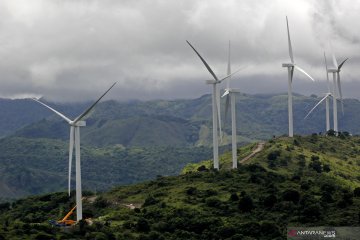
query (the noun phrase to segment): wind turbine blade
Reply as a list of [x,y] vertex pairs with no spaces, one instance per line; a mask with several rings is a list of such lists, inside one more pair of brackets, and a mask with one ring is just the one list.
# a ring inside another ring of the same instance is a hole
[[242,67],[238,69],[234,72],[229,75],[226,76],[220,80],[219,81],[220,83],[226,79],[232,76],[241,70],[245,69],[247,66],[243,67]]
[[329,95],[328,93],[327,95],[320,100],[309,112],[304,118],[305,120],[316,108],[316,107],[320,105]]
[[68,194],[70,197],[71,187],[71,180],[72,164],[72,159],[74,144],[74,127],[72,126],[70,126],[70,131],[69,148],[69,166],[68,183]]
[[[231,75],[231,44],[229,39],[229,44],[228,59],[227,74],[228,76]],[[228,89],[230,88],[230,84],[231,78],[230,76],[227,80],[226,84],[226,88]]]
[[304,74],[313,81],[315,81],[312,77],[301,68],[296,65],[295,64],[295,68]]
[[51,107],[47,105],[39,100],[35,98],[33,98],[31,99],[39,103],[49,109],[62,118],[70,124],[72,121],[64,115]]
[[220,107],[220,90],[221,89],[217,88],[216,93],[216,100],[217,116],[218,126],[219,128],[220,142],[222,142],[222,132],[221,117],[220,112],[221,114]]
[[229,89],[225,89],[225,91],[221,97],[223,98],[224,97],[229,94]]
[[338,68],[338,64],[335,56],[333,52],[332,54],[332,58],[334,66],[334,68]]
[[292,63],[294,63],[294,59],[293,54],[291,42],[289,28],[287,15],[286,17],[287,29],[288,39],[289,55]]
[[[230,94],[228,94],[226,98],[225,110],[225,114],[224,125],[226,122],[228,113],[230,102]],[[233,102],[232,104],[234,104]]]
[[291,78],[290,79],[292,84],[294,71],[294,66],[292,66],[290,71],[292,71],[290,73],[291,77],[290,75]]
[[343,65],[348,59],[347,57],[338,67],[338,71],[340,71]]
[[189,45],[195,52],[201,60],[207,69],[216,81],[218,81],[218,78],[217,77],[208,64],[198,52],[190,43],[190,42],[186,40],[186,41]]
[[113,88],[116,83],[117,82],[113,83],[109,89],[96,100],[93,104],[80,115],[74,120],[74,124],[75,123],[79,121],[87,115],[95,106],[109,91]]
[[326,70],[327,85],[328,91],[328,92],[332,91],[330,89],[330,83],[328,73],[328,69],[326,55],[324,51],[324,59]]
[[337,75],[337,82],[338,88],[340,99],[341,106],[342,112],[344,115],[343,103],[342,92],[340,78],[340,74],[338,70]]

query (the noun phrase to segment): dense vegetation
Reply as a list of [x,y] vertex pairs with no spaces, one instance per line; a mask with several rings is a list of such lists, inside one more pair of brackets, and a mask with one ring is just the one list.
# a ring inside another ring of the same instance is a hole
[[[176,146],[144,147],[134,147],[126,148],[120,145],[99,148],[82,146],[82,176],[84,189],[95,191],[102,191],[110,188],[115,185],[128,184],[156,178],[157,175],[177,175],[186,164],[197,162],[211,157],[211,149],[204,147],[190,147],[184,148]],[[67,186],[68,162],[68,144],[60,140],[46,139],[30,139],[24,138],[13,137],[0,140],[0,203],[2,199],[15,198],[28,195],[52,192],[65,190]],[[73,178],[75,178],[74,171]]]
[[[270,140],[262,151],[236,170],[231,170],[226,167],[230,161],[230,154],[222,157],[223,167],[220,171],[208,170],[205,162],[187,167],[187,173],[176,177],[159,177],[155,180],[134,185],[117,187],[106,193],[94,195],[90,193],[84,201],[84,216],[91,220],[92,224],[88,225],[85,221],[70,229],[53,228],[47,221],[51,219],[59,219],[74,205],[74,199],[66,197],[66,193],[58,193],[28,198],[1,205],[0,222],[3,226],[0,231],[0,239],[138,239],[248,239],[286,239],[286,226],[360,226],[360,180],[359,137],[351,137],[345,134],[339,137],[314,135],[306,137],[280,138]],[[238,150],[239,155],[249,152],[252,147],[247,146]],[[131,203],[136,209],[129,209]]]

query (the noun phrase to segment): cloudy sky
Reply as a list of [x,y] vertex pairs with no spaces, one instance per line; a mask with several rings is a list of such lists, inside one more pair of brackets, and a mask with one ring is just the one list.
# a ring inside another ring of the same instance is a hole
[[228,41],[231,40],[232,50],[232,69],[247,66],[232,80],[232,86],[239,88],[246,93],[270,93],[285,92],[287,88],[287,70],[280,65],[289,61],[287,42],[285,16],[288,15],[295,59],[296,63],[318,80],[314,83],[297,72],[294,77],[294,91],[308,95],[312,93],[321,94],[327,91],[323,57],[324,49],[328,54],[330,63],[332,48],[339,62],[346,57],[350,58],[342,70],[343,91],[345,97],[360,97],[360,68],[357,67],[360,62],[360,33],[358,29],[360,18],[360,1],[346,0],[339,1],[333,0],[241,0],[100,0],[0,0],[0,97],[19,98],[29,96],[42,96],[55,101],[76,101],[94,99],[114,82],[119,82],[108,98],[123,100],[129,99],[194,98],[210,92],[210,87],[203,82],[211,77],[198,58],[185,42],[189,40],[210,64],[219,77],[224,76],[226,72]]

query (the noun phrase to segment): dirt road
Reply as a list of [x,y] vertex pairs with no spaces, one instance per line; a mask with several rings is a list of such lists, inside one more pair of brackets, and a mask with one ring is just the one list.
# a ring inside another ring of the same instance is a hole
[[243,164],[250,159],[256,154],[263,150],[265,143],[266,142],[260,142],[256,145],[258,146],[252,151],[252,153],[247,156],[241,160],[240,159],[240,164]]

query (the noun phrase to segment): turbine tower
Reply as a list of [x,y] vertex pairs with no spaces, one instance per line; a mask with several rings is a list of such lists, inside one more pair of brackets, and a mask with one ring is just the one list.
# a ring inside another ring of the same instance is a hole
[[334,54],[332,54],[332,58],[334,66],[334,68],[330,68],[328,69],[328,73],[332,73],[333,75],[333,116],[334,130],[337,134],[339,130],[338,127],[338,121],[337,104],[337,100],[340,100],[342,109],[342,113],[343,111],[343,107],[342,94],[340,78],[340,72],[343,65],[348,59],[347,57],[339,66],[336,59],[336,58]]
[[326,118],[326,131],[327,133],[330,129],[330,117],[329,102],[329,98],[334,95],[331,92],[330,87],[330,83],[328,73],[328,69],[326,57],[325,52],[324,53],[324,61],[326,69],[327,86],[328,90],[328,91],[322,99],[313,107],[305,117],[304,119],[306,119],[321,103],[325,100]]
[[[230,76],[226,81],[226,88],[224,93],[221,97],[226,97],[225,114],[225,118],[224,122],[226,122],[227,114],[229,106],[230,104],[231,106],[231,112],[232,134],[232,168],[235,169],[237,168],[237,137],[236,116],[236,106],[235,108],[236,102],[236,96],[235,94],[241,92],[237,89],[230,88],[230,84],[231,78]],[[231,75],[231,51],[230,40],[229,43],[228,62],[227,71],[227,75]]]
[[282,67],[286,67],[288,70],[288,113],[289,131],[289,137],[293,137],[293,119],[292,98],[292,81],[293,77],[294,69],[296,69],[304,74],[313,81],[315,80],[307,73],[301,68],[295,64],[294,59],[291,42],[289,28],[288,22],[288,18],[286,17],[287,28],[288,40],[289,55],[290,57],[291,63],[284,63],[283,62]]
[[116,83],[116,82],[102,95],[87,109],[81,114],[73,120],[70,119],[61,113],[49,106],[37,99],[33,98],[33,100],[41,104],[52,111],[59,116],[65,120],[70,126],[69,154],[69,166],[68,193],[70,197],[71,172],[74,144],[75,144],[76,172],[76,203],[77,221],[82,220],[82,190],[81,179],[80,148],[80,127],[86,126],[86,122],[83,120],[95,106],[110,90]]
[[239,71],[240,70],[238,70],[231,74],[219,80],[218,78],[210,67],[207,63],[194,47],[193,47],[189,41],[186,41],[188,44],[194,51],[200,59],[214,79],[215,80],[207,80],[205,84],[209,84],[213,85],[212,102],[212,112],[213,134],[213,157],[214,167],[215,169],[219,169],[219,160],[218,147],[219,143],[218,138],[218,128],[220,133],[220,138],[222,138],[221,122],[220,111],[220,98],[218,89],[217,85],[229,77],[230,77],[234,74]]

